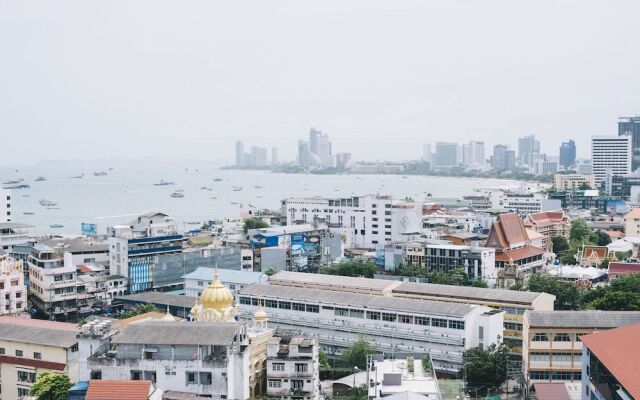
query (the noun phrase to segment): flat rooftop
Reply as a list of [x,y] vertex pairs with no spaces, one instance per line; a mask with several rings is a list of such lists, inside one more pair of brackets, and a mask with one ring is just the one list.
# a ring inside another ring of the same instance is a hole
[[615,328],[636,323],[640,323],[640,312],[632,311],[610,311],[589,310],[585,311],[528,311],[530,328],[596,328]]
[[358,277],[353,277],[319,274],[305,273],[285,271],[280,271],[268,278],[271,285],[302,286],[314,286],[330,288],[335,288],[335,290],[348,289],[354,289],[385,292],[392,289],[400,284],[401,282]]
[[346,308],[352,307],[365,308],[386,311],[404,312],[462,318],[478,307],[474,305],[436,301],[385,296],[372,296],[368,294],[334,291],[330,293],[326,290],[262,284],[253,284],[242,288],[239,292],[240,296],[244,295],[259,296],[263,298],[275,298],[295,302],[312,302],[321,305],[345,307]]

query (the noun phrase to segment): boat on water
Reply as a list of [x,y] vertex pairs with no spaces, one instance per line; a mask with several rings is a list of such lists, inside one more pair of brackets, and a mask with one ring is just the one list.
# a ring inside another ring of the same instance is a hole
[[170,197],[175,198],[183,198],[184,196],[184,194],[183,193],[179,191],[174,191],[176,192],[171,193]]
[[49,207],[56,206],[57,204],[55,201],[47,199],[42,199],[38,201],[41,206]]
[[237,192],[242,190],[244,188],[240,187],[237,187],[237,186],[233,188],[234,189],[232,190]]
[[44,181],[48,180],[46,178],[42,176],[38,176],[35,180],[37,182]]
[[72,179],[82,179],[84,176],[84,174],[79,174],[81,175],[78,175],[70,177]]
[[107,176],[107,172],[103,171],[98,171],[100,172],[93,172],[94,176]]
[[9,185],[18,184],[23,180],[21,179],[19,180],[11,180],[3,182],[3,185]]
[[33,215],[36,213],[34,212],[23,212],[23,215]]
[[211,197],[211,199],[215,200],[218,198],[214,196],[215,197]]
[[27,198],[31,196],[28,194],[23,194],[22,196],[23,198]]
[[212,180],[215,182],[220,182],[224,180],[220,178],[216,178]]
[[188,221],[186,222],[185,223],[185,224],[192,225],[198,225],[201,223],[197,221]]
[[257,185],[253,187],[256,189],[262,189],[263,187],[264,186]]
[[16,184],[12,185],[8,185],[2,187],[5,189],[26,189],[30,188],[30,185],[26,184]]
[[170,182],[162,180],[160,182],[156,183],[153,184],[156,186],[163,186],[174,185],[174,182]]
[[48,226],[51,228],[62,228],[65,226],[61,224],[52,224]]
[[236,202],[231,202],[230,204],[234,205],[238,205],[240,203]]
[[46,207],[47,210],[58,210],[61,208],[57,207]]
[[212,188],[210,187],[204,186],[199,189],[203,190],[212,191]]
[[255,197],[257,198],[263,198],[263,196],[262,195],[258,195],[258,196]]

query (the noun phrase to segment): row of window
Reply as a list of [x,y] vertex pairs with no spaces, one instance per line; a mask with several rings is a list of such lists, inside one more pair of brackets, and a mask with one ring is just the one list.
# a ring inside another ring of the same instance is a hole
[[[271,388],[280,388],[282,387],[282,383],[283,381],[279,379],[268,379],[268,387]],[[291,389],[303,389],[304,387],[304,382],[305,381],[301,380],[292,379],[291,382]],[[307,380],[307,383],[311,383],[311,380]],[[289,380],[285,379],[284,381],[285,383]]]
[[[564,333],[549,334],[545,333],[535,333],[531,341],[538,342],[548,342],[550,337],[552,337],[554,342],[572,342],[574,334]],[[575,333],[575,340],[580,343],[580,337],[588,333]]]
[[537,371],[530,371],[529,376],[530,379],[541,380],[569,380],[567,381],[576,380],[581,380],[581,372],[565,372]]
[[557,352],[550,352],[552,353],[544,352],[530,352],[530,361],[543,361],[547,362],[551,360],[552,361],[572,361],[572,359],[579,360],[581,359],[581,353]]
[[[34,352],[33,355],[33,359],[36,359],[41,360],[42,358],[42,354],[39,352]],[[18,357],[23,357],[23,351],[21,350],[16,349],[15,352],[15,356]],[[0,355],[4,355],[6,354],[5,349],[0,347]]]
[[[304,363],[295,363],[295,372],[304,373],[304,372],[308,372],[308,364]],[[272,371],[280,372],[284,372],[285,370],[285,364],[283,363],[274,363],[276,362],[272,363]]]
[[[387,313],[375,311],[368,311],[336,307],[323,307],[323,309],[334,310],[334,315],[339,316],[375,320],[379,320],[389,322],[399,322],[405,324],[412,324],[462,330],[466,329],[464,321],[442,319],[391,313]],[[317,305],[273,300],[267,300],[261,299],[261,304],[266,307],[308,312],[319,313],[319,306]],[[258,298],[240,297],[239,304],[258,306]]]

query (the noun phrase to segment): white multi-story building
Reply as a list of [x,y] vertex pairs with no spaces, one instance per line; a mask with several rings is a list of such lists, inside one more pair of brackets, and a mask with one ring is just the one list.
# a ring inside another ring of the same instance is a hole
[[0,278],[0,315],[17,314],[24,312],[27,306],[27,290],[24,283],[23,262],[20,260],[15,260],[10,257],[0,249],[0,273],[2,274]]
[[365,195],[348,198],[331,199],[323,198],[288,198],[282,201],[282,212],[287,216],[287,225],[310,223],[317,221],[325,222],[333,232],[343,234],[346,240],[346,247],[370,248],[395,242],[402,242],[410,240],[422,231],[422,209],[421,204],[411,201],[396,201],[390,196]]
[[[503,332],[503,312],[482,306],[431,301],[339,291],[275,285],[253,284],[240,290],[238,296],[242,315],[247,319],[257,311],[259,301],[263,302],[272,325],[282,329],[295,330],[317,337],[322,347],[331,355],[339,355],[363,334],[378,351],[394,353],[403,352],[430,353],[437,371],[455,373],[462,367],[462,353],[467,349],[480,346],[484,347],[500,342]],[[323,277],[340,282],[343,277]]]
[[462,145],[462,164],[464,167],[479,166],[485,163],[485,151],[484,142],[478,141],[472,141]]
[[474,195],[463,197],[471,202],[472,209],[480,210],[492,209],[506,212],[509,211],[515,212],[521,215],[526,215],[532,213],[540,212],[544,201],[548,197],[546,194],[537,192],[524,193],[500,189],[477,189]]
[[4,250],[6,251],[11,250],[13,246],[27,243],[32,236],[33,226],[26,224],[14,222],[0,222],[0,250]]
[[593,136],[591,141],[592,161],[592,172],[594,176],[596,186],[600,188],[604,183],[604,188],[607,193],[611,193],[611,183],[609,178],[613,176],[626,175],[632,173],[632,138],[629,136],[606,136]]
[[320,383],[319,374],[319,344],[315,337],[286,332],[278,333],[269,340],[267,348],[267,366],[266,370],[267,382],[267,396],[284,400],[291,400],[303,398],[309,400],[319,400],[319,388]]
[[5,189],[0,188],[0,223],[5,222],[11,222],[11,190]]

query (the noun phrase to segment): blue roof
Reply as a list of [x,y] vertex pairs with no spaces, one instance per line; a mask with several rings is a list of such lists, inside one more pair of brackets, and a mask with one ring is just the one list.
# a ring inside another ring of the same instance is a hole
[[79,381],[68,390],[70,391],[85,391],[85,393],[88,389],[88,386],[89,382],[87,381]]
[[[247,271],[224,269],[220,269],[218,270],[220,281],[224,283],[231,283],[248,284],[262,282],[267,282],[268,278],[266,275],[260,272]],[[195,271],[183,276],[183,279],[189,279],[200,280],[210,282],[214,274],[213,268],[199,267]]]

